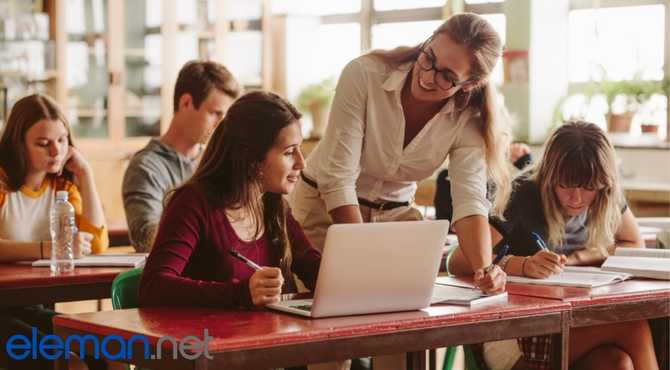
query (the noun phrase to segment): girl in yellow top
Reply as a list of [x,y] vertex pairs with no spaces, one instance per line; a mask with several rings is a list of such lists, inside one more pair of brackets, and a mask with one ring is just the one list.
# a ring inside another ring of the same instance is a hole
[[95,187],[92,169],[82,155],[73,145],[70,128],[64,116],[54,101],[43,95],[35,94],[20,99],[13,107],[0,141],[0,262],[31,260],[51,257],[51,248],[49,222],[49,212],[54,201],[56,190],[66,190],[75,209],[76,224],[79,230],[74,242],[75,258],[90,253],[100,253],[108,247],[108,238],[102,206]]
[[[96,190],[91,167],[78,150],[74,148],[69,125],[55,102],[47,96],[36,94],[21,98],[14,106],[0,138],[0,262],[9,262],[51,258],[51,249],[49,215],[57,190],[69,191],[69,201],[74,205],[76,224],[79,231],[74,240],[75,259],[90,253],[100,253],[108,247],[108,237],[101,203]],[[56,314],[40,305],[35,306],[6,308],[0,310],[0,343],[5,349],[5,341],[11,336],[17,334],[30,334],[32,326],[38,329],[39,335],[44,335],[52,332],[51,318]],[[12,361],[1,351],[0,366],[9,369],[40,369],[53,367],[50,362],[42,358],[34,360]],[[104,361],[87,361],[89,368],[104,368]]]

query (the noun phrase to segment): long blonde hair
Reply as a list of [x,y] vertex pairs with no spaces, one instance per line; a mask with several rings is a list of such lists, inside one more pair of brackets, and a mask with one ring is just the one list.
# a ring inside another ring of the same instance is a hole
[[[485,152],[488,178],[495,183],[496,193],[491,214],[501,217],[511,192],[511,181],[507,159],[510,140],[508,116],[503,112],[503,108],[497,103],[497,94],[494,86],[488,79],[492,71],[502,54],[502,44],[500,38],[494,28],[483,18],[473,13],[462,13],[451,16],[434,31],[430,40],[438,34],[445,33],[456,43],[465,47],[472,52],[471,78],[478,80],[474,89],[467,92],[460,88],[454,97],[457,108],[463,110],[470,108],[480,113],[482,123],[479,129],[485,144]],[[417,60],[425,43],[411,47],[400,47],[390,50],[374,50],[370,54],[382,60],[391,67],[397,67],[408,62],[413,62]]]
[[618,176],[614,149],[603,131],[595,124],[582,121],[571,121],[556,129],[547,142],[542,159],[538,164],[530,178],[538,185],[544,215],[546,220],[548,240],[551,245],[560,245],[565,237],[565,218],[561,211],[561,206],[555,192],[555,187],[559,185],[570,187],[581,187],[589,189],[597,189],[596,197],[588,209],[586,226],[588,234],[586,248],[603,248],[614,243],[614,235],[621,220],[621,208],[624,201],[618,182]]

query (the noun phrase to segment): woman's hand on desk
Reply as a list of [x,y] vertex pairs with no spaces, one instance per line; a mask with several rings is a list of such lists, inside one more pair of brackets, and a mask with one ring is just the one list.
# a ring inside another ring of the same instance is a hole
[[499,293],[505,291],[506,274],[498,265],[493,265],[491,269],[485,272],[486,269],[484,268],[476,270],[474,274],[474,284],[485,293]]
[[93,239],[93,235],[91,233],[79,231],[76,234],[74,238],[73,248],[73,252],[74,258],[81,258],[87,255],[91,254],[91,243]]
[[553,274],[562,272],[568,258],[564,255],[559,255],[548,250],[542,250],[527,258],[522,265],[522,274],[529,277],[536,278],[545,278]]
[[280,301],[281,291],[284,280],[280,269],[272,267],[263,267],[262,269],[255,272],[251,277],[249,281],[249,285],[252,302],[255,306],[262,306]]

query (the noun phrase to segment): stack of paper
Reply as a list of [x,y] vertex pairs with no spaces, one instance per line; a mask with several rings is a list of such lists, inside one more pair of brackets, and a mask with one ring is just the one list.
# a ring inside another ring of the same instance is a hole
[[[86,256],[82,258],[74,260],[75,266],[90,267],[94,266],[103,267],[131,267],[135,268],[144,266],[147,257],[147,253],[138,253],[136,254],[124,254],[110,255],[112,254],[92,255]],[[46,267],[50,266],[50,259],[42,259],[33,262],[32,267]]]
[[602,269],[606,271],[612,271],[628,273],[636,277],[640,277],[665,280],[670,280],[670,250],[664,249],[630,248],[618,247],[615,252],[615,255],[609,256],[603,264]]
[[507,281],[511,283],[533,284],[544,285],[569,286],[573,287],[592,288],[612,284],[629,279],[632,275],[625,273],[604,271],[598,268],[584,267],[565,267],[563,272],[541,279],[535,278],[515,276],[507,275]]
[[469,306],[473,306],[494,303],[502,303],[507,302],[508,297],[507,292],[491,295],[484,293],[469,282],[466,282],[453,277],[439,277],[436,280],[430,304],[445,304]]

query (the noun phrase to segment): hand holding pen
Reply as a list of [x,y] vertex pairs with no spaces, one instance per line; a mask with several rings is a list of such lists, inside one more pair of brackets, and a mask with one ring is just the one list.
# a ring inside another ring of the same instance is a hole
[[526,258],[522,264],[522,274],[529,277],[538,278],[545,278],[553,274],[562,272],[567,260],[566,255],[560,255],[550,251],[543,239],[536,233],[532,231],[531,236],[540,250],[532,256]]
[[[475,271],[474,280],[475,285],[485,293],[498,293],[504,291],[505,287],[506,275],[504,271],[497,265],[507,253],[510,247],[505,243],[498,251],[491,265],[479,270]],[[498,289],[494,288],[498,287]]]
[[263,306],[269,304],[276,303],[281,300],[281,293],[284,280],[280,269],[275,267],[262,267],[239,253],[230,249],[229,254],[244,263],[255,271],[249,279],[249,287],[252,303],[256,306]]

